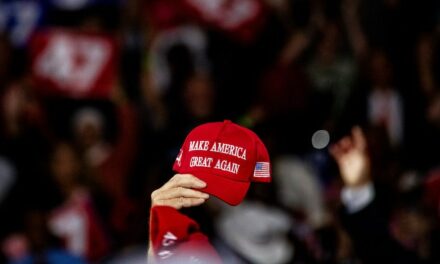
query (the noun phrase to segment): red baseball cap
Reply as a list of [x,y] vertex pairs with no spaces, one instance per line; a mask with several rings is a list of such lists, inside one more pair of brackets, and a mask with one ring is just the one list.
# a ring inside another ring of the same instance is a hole
[[231,205],[238,205],[243,199],[248,189],[251,182],[271,182],[271,171],[269,155],[265,146],[259,137],[253,131],[226,120],[223,122],[218,122],[208,123],[198,126],[191,131],[187,136],[173,166],[173,170],[178,173],[185,173],[192,174],[208,184],[202,191],[208,193],[217,197]]

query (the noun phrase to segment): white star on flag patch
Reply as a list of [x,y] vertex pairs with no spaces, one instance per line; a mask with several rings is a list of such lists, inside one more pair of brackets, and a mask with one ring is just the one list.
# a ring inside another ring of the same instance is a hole
[[270,166],[269,162],[257,162],[255,166],[253,177],[270,177]]

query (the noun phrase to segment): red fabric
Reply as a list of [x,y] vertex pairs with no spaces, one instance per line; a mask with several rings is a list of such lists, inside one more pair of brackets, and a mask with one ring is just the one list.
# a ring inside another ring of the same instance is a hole
[[154,260],[158,263],[210,263],[214,264],[222,262],[217,252],[210,243],[208,238],[201,232],[198,224],[193,220],[171,207],[163,206],[156,206],[151,209],[150,222],[150,240],[152,244]]
[[89,222],[88,228],[89,238],[87,242],[87,250],[86,255],[88,260],[93,261],[98,261],[105,257],[109,252],[110,247],[108,238],[103,229],[103,224],[101,220],[97,216],[89,201],[85,208],[88,219],[88,224]]
[[173,170],[179,173],[189,173],[194,175],[207,183],[206,187],[202,191],[216,196],[231,205],[237,205],[242,201],[248,189],[250,182],[270,182],[270,162],[268,153],[263,143],[255,133],[248,129],[226,120],[227,121],[203,124],[193,129],[188,135],[173,166]]
[[58,95],[77,98],[108,98],[113,85],[117,70],[117,52],[116,43],[113,38],[106,35],[100,34],[83,33],[59,29],[51,29],[49,30],[37,32],[32,39],[30,46],[30,54],[32,61],[32,74],[35,85],[39,92],[45,95]]

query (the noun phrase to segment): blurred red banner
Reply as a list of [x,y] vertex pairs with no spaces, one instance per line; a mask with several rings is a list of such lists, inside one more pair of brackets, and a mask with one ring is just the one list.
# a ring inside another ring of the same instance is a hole
[[198,22],[220,30],[226,33],[235,39],[244,42],[251,42],[261,29],[265,22],[266,12],[265,6],[261,0],[154,0],[148,7],[149,20],[157,29],[165,29],[179,25],[185,21],[194,20]]
[[100,34],[83,33],[59,29],[51,29],[53,30],[40,31],[35,34],[31,42],[30,50],[33,80],[37,89],[45,95],[55,95],[79,98],[105,98],[109,97],[115,78],[117,70],[116,45],[115,40],[106,35]]
[[265,10],[262,2],[258,0],[184,0],[184,2],[192,13],[200,18],[202,21],[227,32],[239,40],[247,42],[252,40],[261,28],[264,21],[265,14]]

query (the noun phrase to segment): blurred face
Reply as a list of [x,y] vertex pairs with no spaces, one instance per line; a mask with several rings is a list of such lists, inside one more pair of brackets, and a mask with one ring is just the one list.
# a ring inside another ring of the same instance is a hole
[[88,148],[98,143],[101,139],[102,132],[100,127],[97,125],[90,122],[83,124],[76,129],[76,137],[77,139],[79,144],[84,148]]
[[204,118],[209,117],[212,113],[214,105],[214,92],[209,79],[205,77],[196,76],[189,80],[185,88],[184,95],[185,104],[193,117],[200,118]]
[[0,96],[0,117],[5,123],[4,127],[8,134],[13,135],[19,133],[23,129],[25,125],[30,124],[40,119],[41,115],[41,108],[29,88],[30,88],[29,80],[27,76],[15,81],[10,85],[7,88],[2,96]]
[[4,118],[6,121],[13,122],[17,121],[22,113],[25,105],[25,96],[23,90],[19,88],[21,87],[15,86],[13,86],[7,90],[3,98],[2,99],[3,105],[3,112]]
[[78,175],[80,171],[80,164],[79,160],[71,146],[64,143],[60,143],[56,148],[53,154],[51,164],[51,169],[54,179],[58,185],[62,188],[67,188],[75,184],[77,180]]

